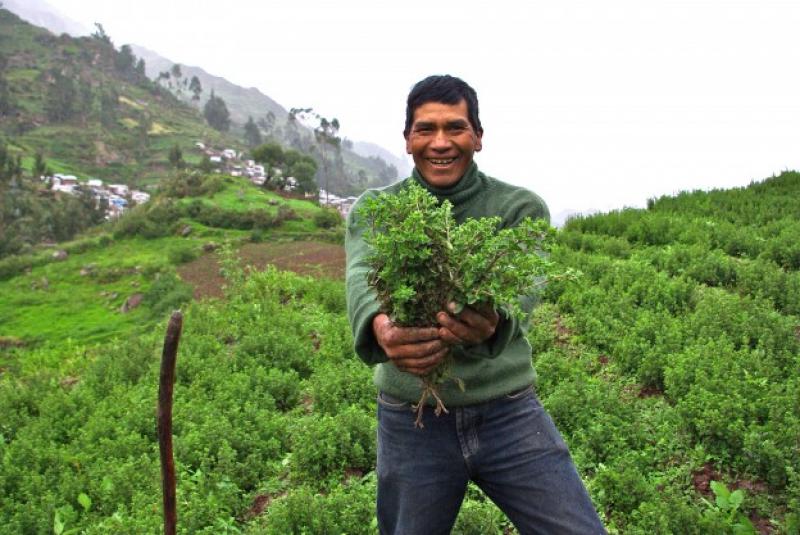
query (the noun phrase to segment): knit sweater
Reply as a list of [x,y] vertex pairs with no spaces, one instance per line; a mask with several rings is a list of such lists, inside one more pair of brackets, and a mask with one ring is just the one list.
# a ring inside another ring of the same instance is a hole
[[[349,214],[345,244],[347,259],[346,277],[348,314],[353,333],[356,353],[366,364],[375,365],[374,382],[379,389],[396,398],[416,402],[420,398],[422,383],[419,377],[399,370],[388,358],[374,336],[372,321],[379,312],[379,304],[375,292],[367,285],[367,275],[370,269],[366,261],[370,251],[363,238],[364,228],[359,209],[365,199],[384,193],[393,194],[413,181],[423,186],[441,201],[448,200],[453,204],[452,213],[459,225],[468,219],[497,216],[501,218],[500,229],[514,226],[526,217],[549,219],[549,212],[543,200],[532,192],[500,181],[481,173],[474,161],[463,177],[454,185],[448,188],[438,188],[428,185],[415,168],[411,177],[384,188],[367,190],[356,202]],[[495,334],[485,342],[474,345],[453,347],[453,362],[449,375],[463,380],[463,392],[454,381],[445,381],[437,390],[446,406],[462,406],[490,400],[532,384],[536,380],[531,358],[531,347],[524,336],[528,325],[509,315],[502,307],[498,311],[500,318]],[[535,295],[521,298],[522,309],[529,313],[536,301]]]

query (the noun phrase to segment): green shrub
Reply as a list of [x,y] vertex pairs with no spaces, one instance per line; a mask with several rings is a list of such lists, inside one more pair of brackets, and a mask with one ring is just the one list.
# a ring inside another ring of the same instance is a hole
[[190,245],[180,245],[167,250],[167,256],[168,260],[171,264],[176,265],[187,263],[197,258],[200,253],[199,249]]
[[345,470],[356,470],[366,473],[374,468],[375,458],[375,425],[374,416],[352,406],[333,416],[325,415],[301,418],[293,426],[291,437],[292,453],[290,465],[291,478],[296,482],[317,483],[343,477]]
[[313,219],[316,226],[323,229],[331,229],[341,225],[342,223],[342,218],[337,210],[330,208],[323,208],[315,214]]
[[300,486],[272,502],[267,512],[245,533],[276,535],[299,533],[311,535],[324,535],[344,533],[352,534],[377,533],[374,508],[375,482],[373,477],[366,477],[360,481],[352,481],[333,488],[330,492],[323,494],[317,493],[309,486]]
[[376,391],[372,381],[372,371],[355,357],[340,363],[332,363],[319,366],[316,371],[309,379],[309,385],[315,413],[326,414],[335,414],[352,404],[367,412],[374,407]]
[[144,302],[148,304],[150,308],[152,316],[158,318],[165,317],[174,310],[179,308],[190,301],[193,296],[193,290],[191,286],[183,282],[178,276],[173,273],[165,273],[158,277],[144,295]]

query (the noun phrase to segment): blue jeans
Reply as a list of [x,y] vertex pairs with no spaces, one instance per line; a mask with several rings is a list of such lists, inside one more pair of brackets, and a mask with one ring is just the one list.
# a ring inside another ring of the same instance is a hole
[[415,414],[410,404],[381,393],[378,398],[377,513],[380,533],[396,535],[447,534],[453,527],[469,481],[474,481],[493,502],[505,513],[521,534],[597,534],[605,531],[572,461],[567,447],[531,387],[524,390],[476,405],[449,408],[449,413],[436,417],[432,407],[426,407],[423,418],[424,428],[414,428]]

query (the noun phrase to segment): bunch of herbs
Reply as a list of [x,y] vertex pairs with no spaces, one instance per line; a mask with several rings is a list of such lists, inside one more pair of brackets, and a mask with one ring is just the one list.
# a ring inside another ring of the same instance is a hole
[[[479,310],[502,308],[508,315],[523,316],[518,296],[530,294],[556,271],[546,254],[553,242],[554,230],[543,220],[525,219],[516,226],[499,230],[500,217],[473,219],[457,224],[449,201],[440,202],[422,187],[413,183],[396,194],[382,194],[365,201],[359,213],[369,224],[364,238],[373,251],[367,260],[371,268],[367,283],[376,291],[382,312],[387,314],[396,325],[406,327],[425,327],[437,325],[436,314],[455,302],[457,314],[466,306]],[[447,411],[438,393],[438,386],[450,377],[463,389],[463,382],[447,373],[453,357],[451,353],[437,369],[422,378],[421,396],[417,406],[417,425],[421,425],[421,415],[427,400],[432,397],[436,403],[436,415]]]

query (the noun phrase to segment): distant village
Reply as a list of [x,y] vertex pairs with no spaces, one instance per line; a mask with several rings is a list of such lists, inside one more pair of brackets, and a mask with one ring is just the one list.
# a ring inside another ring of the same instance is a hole
[[142,191],[129,189],[128,185],[120,184],[105,184],[102,180],[94,178],[81,182],[76,176],[56,173],[51,177],[43,177],[44,181],[48,181],[52,190],[74,195],[82,195],[84,191],[90,191],[98,206],[105,206],[106,219],[116,218],[124,212],[129,206],[149,202],[150,194]]
[[[139,190],[131,189],[125,184],[105,184],[101,179],[91,178],[84,181],[73,175],[57,173],[51,176],[41,178],[52,190],[73,195],[81,195],[86,191],[90,191],[98,206],[106,206],[106,219],[109,220],[117,217],[133,206],[150,201],[150,194]],[[204,143],[197,141],[195,145],[196,149],[202,152],[216,168],[214,172],[227,174],[236,177],[245,177],[258,186],[263,186],[267,179],[265,167],[251,159],[242,159],[244,154],[233,149],[216,150],[212,148],[207,148]],[[320,205],[335,208],[345,219],[357,197],[341,197],[320,188],[316,196]],[[281,189],[290,194],[295,191],[298,185],[294,177],[283,177]],[[279,168],[271,169],[272,177],[280,177],[282,172]],[[307,193],[306,197],[310,198],[316,195]]]
[[[238,177],[243,176],[249,178],[252,183],[262,187],[267,179],[264,166],[257,163],[253,160],[242,160],[243,154],[232,149],[226,149],[219,151],[206,147],[202,142],[196,142],[195,147],[203,152],[209,159],[211,163],[217,166],[216,172],[223,173]],[[320,205],[333,207],[345,218],[358,197],[341,197],[320,188],[316,196]],[[294,177],[283,178],[283,191],[292,192],[297,188],[298,184]],[[281,177],[282,169],[275,168],[271,170],[272,177]],[[313,194],[306,194],[307,197],[313,197]]]

